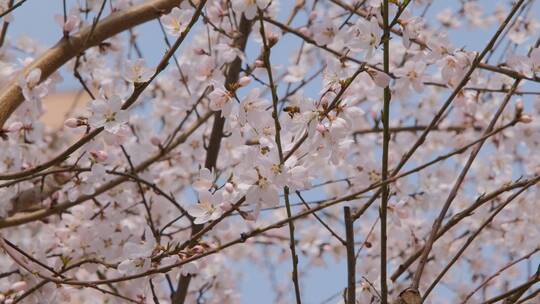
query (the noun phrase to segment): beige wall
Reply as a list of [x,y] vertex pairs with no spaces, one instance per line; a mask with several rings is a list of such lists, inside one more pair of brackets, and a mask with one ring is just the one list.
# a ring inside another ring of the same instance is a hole
[[69,91],[64,92],[57,92],[46,97],[43,102],[43,107],[45,112],[41,119],[47,126],[54,128],[62,126],[68,112],[71,112],[70,117],[84,111],[86,103],[90,100],[90,98],[87,93],[83,92]]

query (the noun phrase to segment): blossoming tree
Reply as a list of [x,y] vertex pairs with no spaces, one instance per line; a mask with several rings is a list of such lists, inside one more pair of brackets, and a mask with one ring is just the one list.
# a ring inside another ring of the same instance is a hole
[[[63,0],[64,11],[50,18],[59,22],[57,45],[38,48],[33,40],[10,36],[9,25],[18,21],[11,15],[31,0],[1,0],[0,69],[0,303],[241,303],[241,262],[274,271],[282,264],[291,270],[277,278],[271,303],[306,303],[305,279],[316,266],[343,278],[343,286],[325,303],[539,303],[540,192],[540,125],[534,118],[540,110],[540,39],[535,0],[495,1],[488,14],[478,1],[460,1],[451,9],[433,12],[432,0]],[[61,129],[52,129],[41,122],[42,102],[66,76],[75,79],[82,93],[92,97],[83,111],[70,111]],[[158,23],[163,57],[157,62],[146,61],[139,49],[137,30],[142,23]],[[488,32],[480,49],[453,44],[447,35],[482,27]]]

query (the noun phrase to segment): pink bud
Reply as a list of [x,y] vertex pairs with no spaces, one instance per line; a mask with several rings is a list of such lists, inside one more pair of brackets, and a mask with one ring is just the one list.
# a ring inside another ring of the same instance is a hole
[[29,88],[33,88],[34,86],[38,84],[41,78],[41,70],[38,68],[31,70],[26,76],[26,82]]
[[102,150],[100,150],[92,152],[92,154],[97,161],[100,162],[106,161],[108,158],[108,153],[106,151]]
[[157,137],[152,137],[150,140],[150,141],[153,145],[158,146],[161,144],[161,140]]
[[311,32],[308,28],[304,27],[300,28],[299,32],[303,35],[307,37],[310,37],[311,36]]
[[67,19],[63,26],[63,30],[64,32],[69,33],[75,29],[79,22],[79,18],[77,16],[71,15],[67,17]]
[[373,110],[371,110],[370,113],[371,118],[374,120],[376,120],[378,117],[378,112]]
[[226,201],[225,201],[221,203],[220,206],[221,209],[226,212],[231,210],[233,206],[232,205],[230,202]]
[[279,36],[275,33],[271,32],[267,34],[268,41],[270,45],[271,46],[275,45],[279,40]]
[[194,54],[199,55],[205,55],[206,53],[206,51],[204,49],[200,48],[196,48],[193,50]]
[[234,186],[230,183],[226,183],[225,186],[225,190],[230,193],[234,192]]
[[324,124],[318,123],[317,127],[316,128],[317,131],[321,133],[325,133],[327,130],[326,126],[322,125]]
[[530,123],[534,120],[533,119],[530,115],[524,114],[520,116],[519,121],[526,124]]
[[251,221],[255,221],[257,217],[255,213],[253,212],[249,212],[251,213],[247,213],[244,217],[245,220]]
[[27,287],[27,283],[24,281],[20,281],[16,282],[11,285],[11,289],[15,291],[19,291],[23,290]]
[[241,77],[238,81],[238,83],[240,87],[244,87],[248,85],[251,81],[251,77],[247,76],[245,76]]
[[69,118],[65,120],[64,125],[65,126],[69,128],[77,128],[79,125],[78,119],[76,118]]
[[264,62],[261,60],[256,60],[255,63],[255,67],[260,68],[264,67]]
[[15,132],[20,130],[23,126],[24,125],[20,122],[15,122],[9,125],[11,126],[8,127],[8,131],[11,132]]
[[58,191],[54,192],[51,196],[51,199],[56,200],[60,197],[60,191]]
[[199,254],[204,252],[204,247],[200,245],[194,245],[196,246],[192,247],[193,252],[197,253]]
[[313,21],[314,20],[317,18],[318,14],[316,11],[312,11],[309,16],[309,20]]
[[520,99],[516,101],[516,110],[522,111],[524,107],[523,103],[524,102]]

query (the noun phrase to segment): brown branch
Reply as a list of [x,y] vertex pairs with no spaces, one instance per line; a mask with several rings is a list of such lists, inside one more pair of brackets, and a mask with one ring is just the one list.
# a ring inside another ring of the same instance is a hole
[[503,272],[508,269],[524,260],[528,260],[528,259],[539,251],[540,251],[540,248],[537,248],[523,256],[518,259],[512,261],[507,264],[501,268],[496,272],[487,278],[476,288],[467,295],[461,303],[461,304],[465,304],[475,293],[485,286],[492,280],[498,276]]
[[[478,68],[497,73],[505,75],[515,79],[525,79],[536,82],[540,82],[540,78],[535,76],[529,77],[525,75],[506,67],[495,66],[485,63],[478,63]],[[372,14],[369,12],[360,8],[356,8],[346,3],[341,0],[330,0],[330,1],[344,9],[357,15],[367,20]],[[410,41],[416,44],[423,49],[429,49],[427,43],[418,38],[414,38]],[[391,28],[391,32],[399,36],[403,36],[403,32],[399,29],[395,28]],[[401,20],[397,20],[397,23],[401,23]],[[383,28],[382,23],[378,24]]]
[[80,139],[58,155],[52,159],[44,163],[38,165],[29,169],[13,173],[9,173],[0,175],[0,180],[7,180],[18,179],[33,175],[49,168],[53,166],[57,165],[66,159],[74,152],[91,140],[96,136],[101,133],[104,129],[103,127],[99,127],[86,134]]
[[[483,194],[476,199],[474,203],[464,210],[454,215],[439,231],[437,235],[436,240],[443,236],[447,232],[467,217],[472,215],[474,211],[504,193],[527,185],[531,180],[539,176],[534,176],[533,178],[524,180],[519,180],[513,183],[503,185],[502,187],[487,194]],[[391,281],[396,281],[420,256],[425,246],[422,246],[404,262],[398,267],[391,277]]]
[[135,182],[136,183],[141,196],[143,205],[145,209],[147,215],[147,219],[146,219],[151,230],[151,232],[155,239],[157,244],[161,243],[160,242],[160,236],[158,230],[155,225],[154,222],[151,211],[151,207],[146,198],[145,192],[140,181],[138,180],[133,163],[130,156],[123,146],[124,145],[119,145],[129,165],[130,169],[130,173],[135,177],[136,177]]
[[344,217],[346,236],[347,265],[347,270],[348,274],[347,279],[348,284],[347,287],[347,299],[346,304],[356,304],[356,262],[354,244],[354,235],[353,220],[351,214],[350,207],[346,206],[344,208]]
[[383,72],[382,68],[370,64],[364,61],[359,60],[346,54],[344,54],[325,45],[319,45],[314,39],[307,36],[303,34],[299,31],[292,28],[273,19],[268,17],[264,17],[263,20],[280,28],[283,32],[290,33],[300,38],[307,43],[313,45],[334,55],[341,60],[347,60],[358,64],[362,66],[366,66],[370,68],[378,71]]
[[517,293],[521,293],[526,291],[537,283],[540,282],[540,274],[538,270],[528,281],[515,287],[508,291],[504,293],[497,296],[491,298],[481,303],[484,304],[491,304],[508,298],[511,297]]
[[[347,243],[344,239],[337,234],[326,222],[324,222],[315,212],[311,214],[332,234],[330,235],[334,236],[342,245],[346,245]],[[300,192],[296,191],[297,196],[298,196],[301,201],[301,202],[308,210],[312,208],[309,205],[302,196]]]
[[5,11],[0,14],[0,18],[2,18],[16,9],[26,2],[28,0],[22,0],[17,3],[13,5],[14,0],[10,0],[9,8]]
[[[84,46],[88,48],[95,46],[107,39],[123,31],[159,17],[163,14],[167,13],[174,7],[179,5],[180,0],[155,0],[134,6],[126,10],[114,12],[95,25],[94,30],[92,25],[87,26],[77,33],[67,38],[63,38],[54,46],[47,51],[40,57],[35,60],[20,73],[25,76],[31,71],[35,69],[41,69],[41,77],[40,81],[43,81],[65,64],[70,60],[85,50]],[[0,126],[2,126],[19,105],[24,101],[21,88],[18,84],[17,79],[14,79],[3,89],[0,95]],[[93,33],[91,37],[88,34]]]
[[[320,204],[311,209],[300,212],[291,217],[288,217],[266,226],[258,228],[246,233],[242,233],[239,238],[209,250],[201,254],[193,256],[182,261],[166,266],[149,270],[145,272],[122,277],[105,280],[89,281],[82,281],[70,280],[66,281],[58,280],[58,284],[68,284],[78,286],[84,286],[88,284],[103,284],[119,282],[145,277],[149,275],[160,273],[165,273],[185,264],[221,251],[234,245],[242,243],[249,239],[262,234],[267,231],[280,228],[292,221],[297,220],[315,212],[338,204],[340,203],[357,199],[359,195],[380,187],[383,184],[393,182],[399,178],[413,173],[437,162],[436,160],[440,161],[449,157],[463,152],[464,149],[473,146],[485,137],[492,136],[515,124],[516,122],[507,125],[493,131],[489,136],[485,136],[467,145],[444,156],[439,157],[434,161],[430,162],[394,177],[389,178],[389,180],[376,183],[360,191],[335,199]],[[195,240],[202,236],[205,232],[210,230],[209,226],[215,225],[219,219],[207,226],[191,239]],[[243,202],[246,198],[242,198],[239,202]],[[157,256],[153,261],[162,257]],[[226,216],[231,213],[225,213]]]
[[[122,110],[128,109],[138,98],[148,86],[166,67],[170,59],[182,43],[191,29],[198,19],[205,4],[206,0],[203,0],[198,8],[195,12],[186,28],[177,39],[174,44],[161,59],[154,73],[150,79],[143,83],[136,83],[134,91],[122,106]],[[59,163],[69,156],[72,153],[103,131],[103,126],[94,130],[78,141],[58,156],[47,162],[30,169],[10,174],[0,175],[0,180],[5,179],[12,179],[24,177],[46,169]],[[87,28],[83,29],[79,35],[85,37],[82,43],[82,47],[90,46],[99,34],[100,26],[105,26],[112,22],[109,20],[115,16],[112,14],[101,22],[94,22],[90,28],[88,34],[83,35]],[[2,96],[0,96],[0,126],[2,123]],[[59,46],[57,46],[48,52],[50,53]],[[43,56],[46,59],[48,53]],[[74,37],[69,37],[70,41]],[[42,76],[42,80],[47,77]],[[106,32],[106,29],[101,30]]]
[[[520,0],[501,24],[484,49],[473,61],[469,69],[451,94],[447,98],[443,105],[435,115],[428,126],[413,145],[402,157],[396,168],[392,171],[391,176],[398,174],[399,172],[408,161],[415,153],[418,148],[424,143],[429,133],[439,122],[448,108],[461,91],[468,83],[472,74],[495,43],[514,15],[519,7],[523,4],[524,0]],[[354,218],[358,219],[377,198],[381,194],[381,190],[379,190],[373,196],[366,204],[365,207],[359,210],[355,213]],[[335,2],[339,0],[331,0]]]
[[[318,206],[300,213],[296,216],[292,216],[292,220],[299,218],[342,202],[358,199],[361,195],[375,189],[379,188],[384,184],[388,184],[394,182],[399,179],[415,173],[451,157],[462,153],[479,142],[483,140],[499,133],[517,124],[519,120],[514,120],[504,125],[472,142],[444,155],[442,155],[430,161],[403,173],[394,176],[384,181],[376,182],[361,190],[343,197],[330,200],[325,203],[321,202]],[[178,249],[180,250],[184,249],[190,243],[194,243],[217,224],[234,212],[245,201],[245,197],[243,197],[237,201],[229,211],[225,212],[222,216],[205,227],[188,241],[187,241]],[[368,208],[369,202],[364,205],[363,211]],[[159,260],[165,256],[163,255],[155,258],[155,260]],[[170,254],[178,253],[178,251],[174,251]],[[289,156],[293,154],[290,152]],[[2,227],[0,221],[0,228]],[[342,88],[343,90],[347,88]]]
[[[123,176],[113,180],[101,186],[95,190],[94,194],[90,195],[82,195],[72,202],[66,201],[58,204],[46,209],[42,209],[24,214],[16,214],[6,218],[0,219],[0,229],[19,225],[30,222],[43,219],[51,215],[61,213],[72,207],[80,204],[123,183],[130,178]],[[209,112],[196,121],[167,149],[164,149],[155,155],[147,159],[134,168],[136,173],[146,169],[155,162],[159,161],[162,157],[187,140],[187,138],[209,119],[212,114]]]
[[[216,166],[222,140],[225,121],[220,110],[213,114],[214,120],[205,162],[205,169],[214,170]],[[187,295],[192,275],[188,274],[189,275],[182,275],[178,282],[177,289],[172,296],[172,304],[184,304]],[[233,43],[239,49],[244,50],[246,46],[248,37],[251,30],[251,22],[242,16],[239,28],[239,34]],[[242,62],[241,58],[237,57],[230,65],[227,71],[225,86],[228,89],[234,86],[234,84],[238,81]],[[192,228],[190,240],[181,246],[182,249],[186,247],[195,245],[197,240],[196,236],[201,234],[204,230],[204,225],[193,225]],[[212,226],[213,223],[206,227]]]
[[[2,27],[0,35],[0,49],[4,44],[5,38],[7,34],[7,32],[9,25],[9,21],[4,21],[2,25]],[[9,0],[8,4],[8,8],[10,9],[6,10],[6,12],[2,13],[2,16],[10,12],[14,9],[17,8],[13,6],[14,0]],[[21,5],[25,1],[27,0],[24,0],[19,3],[17,3],[17,5]]]
[[[265,227],[253,230],[249,233],[242,234],[240,238],[196,256],[194,256],[178,263],[160,268],[150,270],[146,272],[124,277],[105,280],[94,281],[94,282],[69,281],[57,280],[59,284],[67,284],[79,286],[84,286],[88,284],[104,284],[124,281],[144,277],[151,274],[168,272],[169,271],[184,264],[206,256],[218,252],[235,244],[245,242],[247,239],[265,232],[269,230],[282,227],[285,224],[289,222],[308,215],[315,211],[323,209],[341,202],[357,198],[357,194],[352,194],[320,205],[313,209],[302,212],[290,218],[287,218]],[[491,135],[495,134],[508,127],[506,126],[493,131]],[[369,191],[370,189],[366,187],[365,191]],[[449,154],[456,154],[456,151]],[[468,145],[474,145],[474,142]],[[383,181],[386,183],[392,181]]]
[[534,291],[529,295],[523,298],[516,302],[516,304],[531,303],[527,301],[537,298],[540,294],[540,288]]
[[[458,193],[465,178],[482,147],[485,142],[485,140],[477,145],[471,152],[466,163],[462,169],[459,176],[455,182],[437,218],[433,224],[433,227],[424,247],[424,250],[420,258],[418,266],[414,274],[411,287],[417,289],[419,286],[421,277],[437,234],[440,228],[448,210]],[[518,86],[520,82],[520,78],[514,82],[514,83],[509,93],[507,94],[484,132],[486,134],[492,131],[499,118],[502,114]],[[514,8],[517,9],[518,5]]]
[[[277,88],[274,81],[270,59],[271,50],[271,46],[267,40],[263,19],[263,13],[259,9],[260,33],[263,43],[263,53],[262,57],[267,74],[272,98],[272,116],[274,121],[275,137],[275,141],[279,155],[280,169],[282,169],[285,161],[283,151],[281,140],[281,125],[279,119],[278,105],[279,99],[277,92]],[[299,285],[298,270],[298,256],[296,252],[295,239],[295,229],[294,222],[290,221],[288,226],[289,228],[289,245],[291,253],[292,265],[292,277],[295,293],[296,303],[301,304],[301,294]],[[292,213],[289,198],[289,189],[286,185],[284,188],[284,197],[286,208],[287,217],[291,217]]]
[[[415,125],[411,126],[401,126],[389,127],[389,133],[414,132],[424,131],[427,126],[423,125]],[[454,132],[459,133],[464,131],[468,129],[468,126],[449,126],[447,127],[434,127],[432,131],[447,132]],[[381,133],[385,130],[379,127],[370,128],[362,129],[358,130],[353,133],[353,136],[375,133]],[[471,128],[478,129],[472,125]]]
[[[387,262],[387,212],[389,196],[389,185],[387,184],[382,186],[381,191],[381,202],[379,210],[380,218],[380,230],[381,234],[380,247],[381,252],[380,261],[380,272],[381,300],[382,304],[388,304]],[[384,88],[383,97],[383,109],[382,113],[383,131],[382,158],[381,159],[381,175],[383,180],[388,179],[388,172],[390,133],[389,129],[390,119],[390,109],[391,93],[389,85]],[[391,25],[389,25],[389,0],[384,0],[382,4],[383,26],[384,33],[382,43],[384,44],[383,51],[383,61],[384,73],[388,75],[390,66],[390,33]]]
[[455,263],[468,247],[481,232],[484,228],[488,226],[499,213],[508,205],[529,188],[539,182],[540,178],[536,178],[524,187],[513,194],[503,203],[499,205],[496,209],[477,229],[473,234],[471,234],[462,246],[447,265],[443,269],[432,283],[428,288],[424,294],[423,299],[425,300],[430,293],[436,286],[439,282]]

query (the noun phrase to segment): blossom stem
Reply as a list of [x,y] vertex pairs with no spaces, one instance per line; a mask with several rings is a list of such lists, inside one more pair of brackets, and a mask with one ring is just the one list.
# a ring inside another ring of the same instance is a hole
[[[274,121],[275,133],[275,140],[278,151],[280,164],[279,170],[282,170],[285,160],[282,148],[281,137],[281,127],[279,119],[278,105],[279,99],[277,92],[277,88],[274,82],[270,60],[271,45],[270,46],[266,36],[263,19],[263,12],[259,9],[260,33],[262,38],[264,50],[263,51],[263,61],[267,72],[272,98],[272,105],[273,109],[272,116]],[[289,245],[291,253],[292,263],[292,277],[295,293],[296,303],[301,304],[301,297],[298,274],[298,256],[296,252],[295,229],[294,222],[290,221],[288,224],[289,230]],[[284,197],[286,208],[287,216],[289,219],[292,215],[289,197],[289,189],[286,185],[284,188]]]
[[[380,210],[379,209],[380,215],[381,243],[380,241],[381,251],[380,270],[381,300],[382,304],[388,304],[387,267],[387,209],[389,197],[389,184],[382,185],[382,192]],[[390,128],[389,124],[390,114],[390,106],[391,94],[389,84],[384,89],[384,101],[382,117],[383,127],[383,139],[382,162],[382,179],[385,180],[388,178],[388,160],[390,136]],[[382,9],[384,29],[383,42],[383,65],[385,74],[389,74],[390,51],[389,48],[390,28],[389,23],[389,0],[384,0]]]

